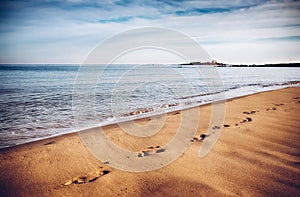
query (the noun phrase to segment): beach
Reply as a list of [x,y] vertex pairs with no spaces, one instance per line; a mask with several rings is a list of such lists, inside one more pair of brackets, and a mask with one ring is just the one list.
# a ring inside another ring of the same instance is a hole
[[[108,161],[99,161],[92,155],[84,145],[78,133],[73,133],[21,145],[0,150],[0,196],[155,196],[295,196],[300,195],[300,171],[299,167],[300,161],[299,155],[300,151],[300,127],[299,123],[300,101],[300,87],[292,87],[283,89],[259,93],[226,101],[226,114],[220,137],[212,150],[203,159],[198,156],[199,149],[206,139],[200,140],[200,135],[206,133],[209,125],[211,110],[211,105],[199,106],[201,116],[197,133],[194,140],[185,153],[169,165],[154,171],[136,173],[123,171],[110,167]],[[117,125],[110,125],[103,127],[104,133],[116,144],[124,148],[138,153],[144,150],[153,149],[157,146],[162,147],[175,135],[176,128],[180,127],[181,111],[167,114],[166,122],[162,129],[152,137],[139,139],[123,132]],[[142,125],[147,123],[151,119],[146,118],[134,121]]]

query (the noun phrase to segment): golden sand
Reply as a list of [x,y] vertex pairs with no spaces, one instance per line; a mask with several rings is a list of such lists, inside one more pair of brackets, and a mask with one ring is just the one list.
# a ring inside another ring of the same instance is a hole
[[[200,107],[201,117],[197,135],[192,139],[193,143],[181,157],[169,165],[154,171],[138,173],[127,172],[112,168],[94,158],[84,145],[77,133],[65,135],[1,150],[0,155],[0,196],[289,196],[295,196],[300,195],[300,123],[300,88],[288,88],[279,90],[261,93],[231,100],[226,102],[226,117],[220,138],[215,146],[205,158],[198,158],[198,151],[205,138],[202,134],[206,133],[210,117],[210,105]],[[162,130],[152,137],[138,138],[125,133],[116,125],[107,126],[103,128],[106,134],[116,145],[141,154],[150,154],[166,144],[174,135],[180,123],[181,112],[174,112],[167,115],[167,120]],[[149,117],[135,122],[143,125],[147,124]]]

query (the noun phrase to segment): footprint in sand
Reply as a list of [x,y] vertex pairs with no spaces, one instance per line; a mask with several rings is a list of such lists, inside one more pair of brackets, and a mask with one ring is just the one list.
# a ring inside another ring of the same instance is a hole
[[202,134],[198,137],[199,136],[192,137],[194,138],[189,141],[193,142],[202,142],[205,138],[210,136],[210,133],[209,135],[207,134]]
[[274,107],[272,108],[267,108],[266,111],[275,110],[276,110],[278,109]]
[[203,141],[205,138],[210,136],[210,133],[209,135],[207,134],[201,134],[200,137],[201,139],[199,140]]
[[157,153],[161,153],[166,151],[166,149],[162,148],[158,145],[156,146],[151,146],[147,147],[147,149],[142,151],[136,155],[139,157],[142,157]]
[[248,111],[244,111],[243,114],[248,114],[248,115],[252,114],[256,114],[254,113],[259,112],[259,110],[253,110],[249,112]]
[[73,184],[84,184],[92,182],[98,179],[98,178],[107,174],[111,172],[108,170],[100,170],[93,174],[86,176],[78,176],[69,180],[64,183],[64,186],[67,186]]
[[252,120],[252,118],[248,117],[244,118],[240,123],[242,123],[251,122]]
[[[253,119],[248,117],[243,119],[239,122],[241,124],[248,122],[251,122],[252,120]],[[236,122],[235,126],[239,126],[239,124],[237,123]]]
[[156,146],[152,146],[146,147],[149,149],[157,149],[161,147],[158,145]]
[[215,130],[222,128],[219,126],[213,126],[212,129]]
[[201,140],[196,136],[194,137],[192,138],[194,139],[189,140],[192,142],[196,142]]
[[[258,110],[253,110],[249,111],[250,112],[246,111],[242,112],[243,114],[252,115],[260,111]],[[244,118],[238,123],[244,123],[253,121],[252,120],[252,118],[248,117]],[[237,126],[240,124],[236,123],[235,126]],[[270,108],[266,109],[267,111],[271,109],[268,109]],[[276,108],[273,108],[273,110],[276,110]],[[224,127],[226,127],[225,124]]]
[[276,106],[283,106],[285,104],[273,104]]
[[300,102],[300,100],[297,99],[300,99],[300,97],[294,97],[291,99],[298,100],[293,103],[299,104]]

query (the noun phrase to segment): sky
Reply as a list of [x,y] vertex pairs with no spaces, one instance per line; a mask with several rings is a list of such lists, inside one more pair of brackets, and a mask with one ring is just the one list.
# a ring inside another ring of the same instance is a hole
[[[282,0],[273,0],[269,1],[259,0],[203,0],[199,1],[193,0],[182,1],[178,0],[171,1],[165,0],[109,0],[105,1],[79,0],[53,0],[11,1],[3,0],[0,5],[0,63],[82,63],[93,49],[100,43],[114,35],[136,28],[145,27],[161,27],[181,32],[197,42],[210,56],[214,60],[225,63],[252,64],[288,62],[300,62],[300,1]],[[160,51],[150,50],[135,51],[127,57],[120,58],[119,63],[180,63],[181,59]]]

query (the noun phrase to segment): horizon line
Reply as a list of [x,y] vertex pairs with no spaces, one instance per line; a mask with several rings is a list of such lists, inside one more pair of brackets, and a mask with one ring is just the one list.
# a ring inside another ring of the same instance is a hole
[[[217,63],[227,65],[258,65],[275,64],[295,64],[300,63],[300,62],[279,62],[273,63],[275,62],[269,63],[271,62],[259,63],[226,63],[217,61]],[[42,64],[49,65],[61,64],[68,65],[82,65],[86,63],[0,63],[0,65],[11,64],[17,64],[22,65],[31,64],[38,65]],[[192,61],[194,62],[190,62],[172,63],[109,63],[112,64],[141,64],[145,65],[158,64],[187,64],[195,62],[198,62],[196,61]],[[90,65],[103,64],[108,64],[106,63],[89,63]],[[212,63],[210,62],[200,62],[203,63]]]

